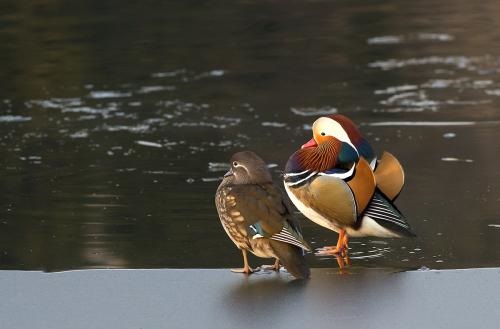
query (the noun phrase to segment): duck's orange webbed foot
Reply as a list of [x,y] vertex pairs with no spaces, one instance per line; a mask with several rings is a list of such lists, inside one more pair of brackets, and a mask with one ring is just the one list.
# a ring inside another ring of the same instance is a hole
[[278,272],[279,272],[280,268],[280,263],[279,259],[276,258],[275,263],[272,265],[263,265],[259,267],[260,269],[267,270],[272,270]]
[[254,271],[249,265],[248,263],[247,254],[246,250],[242,249],[242,254],[244,263],[244,267],[242,268],[237,268],[231,269],[231,272],[236,273],[243,273],[248,275],[253,273]]
[[317,248],[316,255],[321,256],[335,256],[346,257],[348,253],[348,237],[344,229],[339,232],[339,237],[336,246],[326,246],[321,248]]
[[254,270],[248,266],[248,267],[239,268],[235,268],[231,269],[231,272],[236,273],[243,273],[248,275],[254,273]]

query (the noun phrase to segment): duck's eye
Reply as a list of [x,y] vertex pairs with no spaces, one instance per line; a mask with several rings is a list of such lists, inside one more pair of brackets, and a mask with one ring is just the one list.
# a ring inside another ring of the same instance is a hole
[[325,136],[327,134],[325,132],[321,132],[320,135]]
[[232,165],[234,166],[232,167],[237,167],[239,165],[237,161],[233,161]]

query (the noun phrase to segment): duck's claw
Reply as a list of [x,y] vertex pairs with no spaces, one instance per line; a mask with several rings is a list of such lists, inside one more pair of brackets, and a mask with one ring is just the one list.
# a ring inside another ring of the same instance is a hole
[[260,269],[265,270],[271,270],[279,272],[280,268],[280,264],[279,259],[276,259],[275,263],[272,265],[262,265],[258,268]]
[[347,248],[343,246],[342,247],[334,246],[324,246],[326,247],[318,248],[316,250],[315,255],[320,256],[340,256],[345,257],[347,253]]
[[248,275],[253,273],[255,271],[252,268],[248,267],[244,267],[242,268],[235,268],[231,269],[231,272],[236,273],[243,273]]

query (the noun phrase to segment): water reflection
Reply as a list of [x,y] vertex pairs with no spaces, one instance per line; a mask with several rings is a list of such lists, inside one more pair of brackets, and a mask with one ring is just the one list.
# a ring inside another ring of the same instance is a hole
[[[219,177],[227,170],[226,160],[235,150],[253,149],[270,163],[277,181],[288,156],[307,139],[314,117],[334,113],[346,113],[358,123],[379,152],[390,148],[406,166],[407,184],[398,204],[419,236],[413,240],[352,240],[351,261],[367,267],[429,268],[497,266],[500,253],[497,224],[500,212],[496,145],[499,138],[500,52],[496,20],[489,19],[496,2],[490,1],[473,8],[467,3],[367,3],[305,3],[286,6],[248,1],[198,7],[187,3],[162,3],[155,7],[119,3],[120,12],[89,3],[70,8],[57,1],[21,2],[0,14],[0,39],[3,43],[0,98],[0,167],[3,173],[0,207],[0,268],[53,270],[87,267],[230,267],[239,263],[239,254],[234,251],[221,228],[212,201]],[[316,249],[333,243],[335,235],[303,220],[304,233]],[[308,256],[312,267],[335,267],[336,259]]]

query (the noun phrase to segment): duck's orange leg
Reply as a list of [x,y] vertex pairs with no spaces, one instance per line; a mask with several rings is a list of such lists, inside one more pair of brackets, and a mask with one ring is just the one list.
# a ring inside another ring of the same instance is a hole
[[339,255],[345,257],[347,253],[348,249],[348,236],[345,229],[340,229],[339,234],[338,240],[336,246],[326,246],[317,250],[316,255]]
[[280,261],[277,257],[275,260],[275,263],[272,265],[262,265],[254,270],[258,270],[261,269],[266,270],[272,270],[278,272],[279,272],[280,268]]
[[249,266],[247,256],[247,251],[244,249],[242,249],[243,260],[244,262],[244,267],[242,268],[231,269],[232,272],[237,273],[242,273],[249,274],[253,273],[253,269]]

